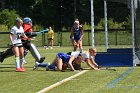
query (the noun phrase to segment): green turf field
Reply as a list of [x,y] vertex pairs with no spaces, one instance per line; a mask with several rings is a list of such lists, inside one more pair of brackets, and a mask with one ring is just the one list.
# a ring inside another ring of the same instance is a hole
[[[99,70],[101,71],[90,70],[81,75],[66,82],[46,92],[47,93],[139,93],[140,91],[140,68],[138,67],[112,67],[112,69],[116,69],[116,71],[110,70]],[[24,72],[15,72],[15,70],[14,57],[12,57],[5,59],[3,63],[0,63],[0,93],[35,93],[51,85],[63,80],[64,79],[76,74],[80,72],[76,71],[78,72],[71,72],[69,71],[63,72],[47,71],[46,72],[44,68],[39,68],[33,72],[32,68],[34,64],[34,60],[30,53],[26,56],[27,65],[26,63],[25,65],[26,71]],[[68,52],[72,50],[72,47],[55,47],[52,49],[48,49],[48,50],[39,47],[38,50],[40,51],[41,55],[46,57],[45,61],[43,62],[52,62],[52,60],[57,52]],[[98,51],[104,51],[104,48],[103,48],[99,46],[97,48]],[[83,67],[87,67],[85,63],[81,63]],[[88,49],[90,47],[84,47],[84,49]],[[4,49],[2,48],[0,50],[1,51]]]

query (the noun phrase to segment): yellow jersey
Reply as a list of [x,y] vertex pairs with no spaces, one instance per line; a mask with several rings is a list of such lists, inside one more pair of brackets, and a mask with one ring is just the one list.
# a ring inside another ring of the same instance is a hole
[[47,38],[50,39],[50,38],[53,39],[54,37],[54,31],[53,30],[49,30],[47,34]]

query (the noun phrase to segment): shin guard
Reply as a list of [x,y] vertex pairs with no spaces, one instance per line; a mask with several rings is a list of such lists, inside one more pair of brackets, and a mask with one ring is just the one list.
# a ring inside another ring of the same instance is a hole
[[41,57],[41,56],[35,45],[31,43],[30,50],[30,51],[32,55],[36,60],[37,62],[42,63],[45,59],[45,57]]

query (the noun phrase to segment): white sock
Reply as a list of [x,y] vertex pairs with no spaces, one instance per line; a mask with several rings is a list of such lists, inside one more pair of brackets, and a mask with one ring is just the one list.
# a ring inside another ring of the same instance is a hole
[[16,68],[20,68],[20,62],[19,57],[16,57],[15,60]]
[[83,48],[81,48],[83,47],[79,48],[80,52],[83,52]]

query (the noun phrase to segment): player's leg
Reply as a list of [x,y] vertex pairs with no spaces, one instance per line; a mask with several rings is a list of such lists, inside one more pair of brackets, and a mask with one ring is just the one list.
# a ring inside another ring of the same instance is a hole
[[74,40],[72,40],[72,44],[73,44],[74,51],[76,51],[78,47],[77,42]]
[[14,46],[13,49],[13,51],[15,55],[15,60],[16,68],[16,72],[20,72],[25,71],[21,69],[20,61],[20,57],[18,56],[20,56],[19,47],[18,46]]
[[51,46],[50,48],[52,49],[53,47],[53,40],[52,38],[50,42]]
[[58,60],[56,64],[57,64],[57,70],[60,71],[62,70],[62,67],[63,63],[61,58],[58,58]]
[[2,52],[0,52],[0,62],[3,62],[5,58],[6,58],[10,57],[14,55],[12,48],[11,46],[10,48],[9,48],[6,50]]
[[37,69],[38,67],[47,68],[48,68],[49,65],[50,67],[50,63],[49,62],[45,63],[42,63],[36,62],[33,68],[33,70]]
[[24,56],[24,49],[22,45],[21,47],[19,47],[20,60],[20,65],[21,69],[25,70],[25,67],[24,69],[23,65],[25,61]]
[[81,53],[83,51],[82,44],[82,40],[79,40],[78,43],[79,49]]
[[32,55],[35,59],[37,62],[42,63],[45,59],[45,57],[41,57],[41,56],[35,45],[29,42],[30,43],[23,43],[23,46],[30,51]]
[[28,54],[28,50],[24,48],[24,64],[28,63],[27,62],[25,59],[26,55]]

